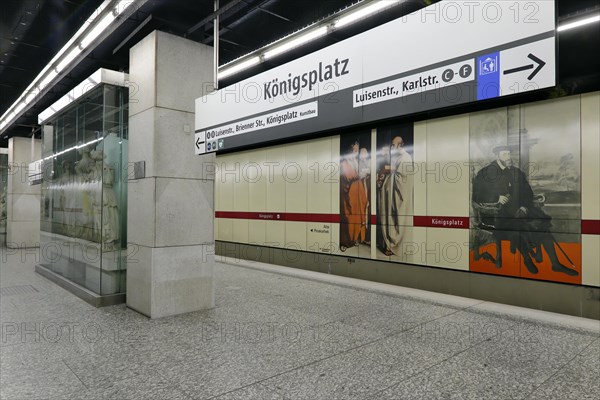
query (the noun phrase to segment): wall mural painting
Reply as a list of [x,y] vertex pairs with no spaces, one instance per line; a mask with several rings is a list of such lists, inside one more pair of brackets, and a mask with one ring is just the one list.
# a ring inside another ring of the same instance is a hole
[[371,172],[371,130],[367,130],[345,134],[340,137],[340,228],[339,247],[340,251],[352,255],[370,256],[371,236]]
[[[52,219],[52,233],[91,241],[103,244],[103,251],[112,251],[119,247],[119,230],[120,223],[118,199],[113,186],[118,178],[115,178],[115,167],[114,154],[121,154],[112,148],[120,148],[123,140],[118,138],[114,133],[109,133],[103,141],[95,146],[78,143],[80,147],[77,151],[79,160],[73,163],[74,154],[68,154],[60,163],[60,169],[55,180],[49,180],[44,189],[44,210],[43,215],[45,219]],[[105,153],[104,147],[111,151]]]
[[521,106],[472,114],[470,121],[471,207],[470,270],[480,272],[570,283],[581,284],[581,240],[580,137],[579,102],[575,101],[567,104],[562,103]]
[[376,185],[377,213],[377,233],[376,237],[377,249],[377,259],[389,257],[402,259],[404,253],[403,248],[409,241],[412,232],[410,228],[413,224],[413,201],[414,176],[413,153],[414,131],[412,122],[393,126],[378,128],[377,133]]

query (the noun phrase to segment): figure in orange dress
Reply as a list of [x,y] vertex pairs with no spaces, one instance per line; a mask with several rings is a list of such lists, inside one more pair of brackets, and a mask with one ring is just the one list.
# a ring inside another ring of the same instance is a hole
[[340,250],[344,252],[347,248],[355,246],[359,243],[370,244],[369,240],[367,236],[368,230],[369,201],[366,188],[367,174],[361,172],[360,164],[364,164],[365,158],[363,151],[362,162],[359,156],[359,144],[356,140],[351,146],[351,152],[342,158],[340,163],[341,171],[340,216],[341,217],[340,236]]

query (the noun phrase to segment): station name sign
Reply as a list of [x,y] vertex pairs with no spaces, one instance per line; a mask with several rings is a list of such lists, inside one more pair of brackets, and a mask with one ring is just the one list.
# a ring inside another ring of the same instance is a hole
[[446,107],[555,86],[556,82],[555,2],[551,0],[527,1],[457,1],[445,0],[195,100],[195,154],[233,149],[263,143]]
[[307,88],[310,92],[318,84],[329,81],[349,73],[349,59],[340,60],[336,58],[331,64],[323,65],[323,62],[319,62],[318,68],[304,73],[301,75],[292,76],[292,73],[288,73],[287,79],[283,79],[275,78],[271,81],[263,85],[264,100],[272,99],[280,95],[285,95],[290,93],[294,96],[298,95],[302,89]]

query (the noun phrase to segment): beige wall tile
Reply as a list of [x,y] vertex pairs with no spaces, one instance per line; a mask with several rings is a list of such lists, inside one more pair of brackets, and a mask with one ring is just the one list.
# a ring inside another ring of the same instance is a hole
[[249,221],[242,219],[234,219],[232,229],[232,241],[240,243],[249,243]]
[[427,237],[426,244],[421,244],[420,252],[427,265],[467,271],[469,270],[469,230],[465,229],[427,228]]
[[427,215],[427,184],[420,169],[425,168],[427,159],[427,121],[419,121],[414,124],[414,156],[413,158],[416,168],[414,179],[414,215]]
[[266,245],[272,247],[276,247],[283,248],[285,244],[286,232],[286,222],[282,221],[266,221]]
[[286,221],[285,224],[285,248],[297,250],[307,250],[307,222],[294,222]]
[[338,223],[335,223],[331,224],[331,238],[332,246],[331,253],[335,255],[340,255],[341,253],[339,249],[339,244],[340,224]]
[[[332,163],[331,168],[328,168],[327,171],[328,176],[331,176],[333,182],[330,184],[331,196],[331,214],[340,214],[340,197],[339,193],[340,189],[339,185],[340,177],[340,136],[336,135],[331,138],[331,159]],[[339,236],[334,236],[335,243],[339,242]]]
[[[242,176],[239,177],[241,178],[234,182],[233,187],[233,211],[241,212],[245,212],[249,211],[249,197],[250,185],[249,181]],[[240,172],[242,163],[238,163],[237,165],[240,165]],[[243,162],[244,166],[247,163]]]
[[300,143],[292,144],[285,146],[285,164],[283,170],[283,176],[285,181],[286,201],[286,206],[285,211],[288,213],[307,213],[307,195],[308,173],[308,165],[307,154],[308,146],[306,142]]
[[426,264],[426,259],[424,250],[427,239],[427,228],[423,227],[409,227],[405,236],[405,240],[403,240],[402,251],[402,255],[393,255],[390,257],[390,261],[424,265]]
[[332,245],[332,223],[306,223],[306,237],[307,235],[306,243],[308,251],[326,253],[330,253],[335,246]]
[[219,223],[218,235],[218,240],[232,242],[233,240],[233,219],[223,218],[218,219]]
[[266,150],[260,149],[247,152],[248,160],[246,163],[242,163],[242,178],[248,182],[249,198],[248,211],[260,212],[269,211],[267,208],[267,187],[268,177],[264,170],[266,159]]
[[219,189],[219,203],[216,209],[218,211],[234,211],[234,186],[239,178],[239,174],[236,174],[235,169],[235,159],[229,155],[225,157],[219,157],[217,163],[217,186]]
[[217,240],[221,240],[219,234],[219,228],[221,220],[220,218],[215,218],[214,225],[214,239]]
[[600,235],[582,235],[582,284],[585,285],[600,287]]
[[581,121],[582,141],[581,145],[582,149],[582,219],[600,219],[600,92],[586,94],[581,96]]
[[277,146],[266,149],[266,162],[263,171],[266,175],[268,180],[267,187],[267,210],[270,212],[286,212],[286,186],[283,174],[283,170],[285,163],[285,151],[284,146]]
[[327,137],[307,142],[307,152],[308,156],[307,169],[307,211],[311,213],[331,213],[331,202],[332,190],[331,186],[337,182],[336,165],[332,163],[331,142],[331,138]]
[[259,220],[249,220],[248,223],[248,243],[260,245],[264,245],[266,240],[266,236],[267,222]]
[[469,118],[467,114],[432,120],[427,122],[427,159],[426,168],[421,168],[421,179],[425,178],[427,183],[427,215],[434,216],[469,216],[469,171],[467,166],[469,159]]

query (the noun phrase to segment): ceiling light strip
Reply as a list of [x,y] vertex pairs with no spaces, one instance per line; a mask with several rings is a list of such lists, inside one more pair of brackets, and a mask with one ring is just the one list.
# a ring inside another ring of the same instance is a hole
[[24,112],[31,106],[36,103],[43,91],[49,89],[53,82],[67,70],[87,49],[88,53],[91,47],[99,37],[106,33],[115,20],[126,13],[127,16],[143,5],[147,0],[105,0],[84,23],[75,34],[59,51],[42,70],[18,98],[6,111],[0,119],[0,134]]
[[[17,100],[5,113],[1,118],[0,125],[1,132],[12,120],[18,114],[32,101],[31,96],[37,92],[35,89],[42,90],[47,87],[58,74],[53,67],[73,45],[83,34],[89,27],[103,12],[111,3],[114,0],[106,0],[95,10],[91,17],[87,19],[81,27],[76,33],[59,51],[42,70],[25,90]],[[8,114],[18,109],[21,110],[12,114]],[[12,115],[10,122],[6,117]]]
[[329,29],[328,26],[321,26],[321,27],[305,32],[291,40],[285,42],[273,47],[268,50],[264,52],[264,58],[269,59],[310,42],[327,34]]
[[399,0],[378,0],[380,1],[375,1],[368,5],[352,12],[350,12],[345,15],[340,16],[334,23],[335,28],[339,28],[353,23],[370,16],[383,10],[397,5],[402,1]]
[[557,31],[560,32],[576,28],[600,21],[600,14],[591,17],[568,23],[563,24],[557,28]]
[[246,56],[241,57],[233,61],[219,67],[219,78],[225,78],[235,74],[258,64],[263,61],[280,55],[295,48],[302,46],[326,35],[333,30],[341,28],[368,17],[386,9],[396,6],[407,0],[363,0],[355,4],[323,21],[315,23],[299,31],[282,38]]
[[[274,57],[292,49],[301,46],[327,34],[334,29],[339,29],[361,20],[382,11],[403,3],[403,0],[364,0],[339,13],[333,17],[333,24],[329,18],[326,22],[316,23],[300,31],[285,37],[258,50],[251,53],[250,58],[244,56],[223,65],[219,67],[219,78],[225,78],[235,74],[256,65],[266,59]],[[597,15],[570,23],[564,24],[556,29],[560,32],[576,28],[600,21],[600,15]],[[310,29],[316,26],[320,26],[320,28]]]
[[250,58],[230,67],[219,72],[219,78],[225,78],[229,76],[233,75],[241,71],[249,68],[253,66],[258,65],[261,61],[260,57],[256,56]]

